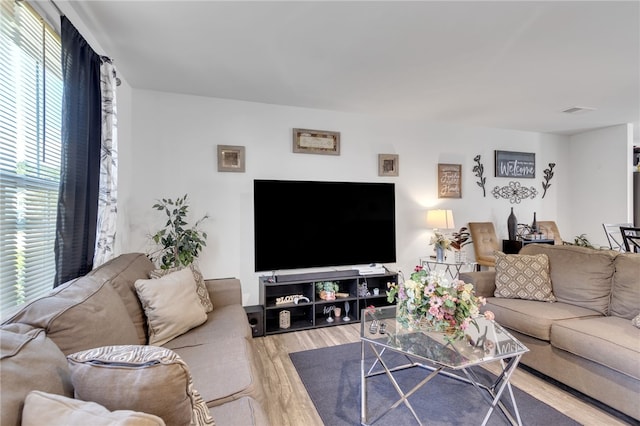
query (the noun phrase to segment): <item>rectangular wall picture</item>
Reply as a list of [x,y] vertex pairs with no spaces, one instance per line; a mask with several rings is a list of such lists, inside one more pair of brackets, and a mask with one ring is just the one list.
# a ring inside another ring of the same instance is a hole
[[217,148],[218,172],[245,172],[245,146],[218,145]]
[[399,176],[399,156],[396,154],[378,154],[378,176]]
[[296,153],[322,154],[329,155],[340,155],[340,133],[338,132],[304,129],[293,129],[293,152]]
[[438,164],[438,198],[462,198],[461,189],[461,174],[462,166],[459,164]]
[[501,151],[495,150],[495,176],[498,177],[521,178],[535,178],[535,153],[516,152],[506,151]]

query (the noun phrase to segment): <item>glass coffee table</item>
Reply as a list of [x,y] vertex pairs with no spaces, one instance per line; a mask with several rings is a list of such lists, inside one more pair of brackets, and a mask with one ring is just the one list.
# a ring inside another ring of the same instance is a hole
[[[476,318],[477,328],[472,325],[466,330],[465,339],[449,343],[442,332],[430,332],[419,329],[403,327],[396,319],[396,306],[363,309],[361,320],[361,425],[371,425],[392,410],[403,404],[409,409],[418,424],[422,423],[408,399],[411,395],[438,375],[443,375],[472,385],[480,392],[488,404],[488,410],[481,424],[485,425],[497,406],[512,424],[522,424],[517,406],[510,383],[510,379],[522,356],[528,349],[498,324],[483,317]],[[375,419],[369,421],[367,406],[367,382],[369,378],[383,374],[387,376],[400,398]],[[410,368],[425,370],[426,377],[410,390],[402,390],[393,373]],[[493,383],[484,383],[471,367],[497,362],[501,371]],[[384,357],[387,351],[403,355],[407,363],[397,366],[390,366]],[[511,399],[513,413],[499,400],[506,389]],[[368,347],[376,357],[370,366],[366,360],[366,351]],[[456,402],[456,395],[451,395],[452,404]]]

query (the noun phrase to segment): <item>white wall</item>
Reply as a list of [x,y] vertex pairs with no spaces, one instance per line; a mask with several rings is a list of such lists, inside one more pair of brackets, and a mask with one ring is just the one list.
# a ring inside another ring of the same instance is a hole
[[583,234],[596,246],[608,246],[602,223],[633,223],[632,199],[633,195],[632,174],[633,127],[630,123],[600,129],[572,136],[568,144],[572,167],[568,189],[569,201],[568,209],[572,215],[569,224],[573,236]]
[[[507,200],[494,198],[491,194],[492,187],[507,185],[511,179],[493,177],[494,149],[536,152],[536,179],[519,179],[522,185],[535,187],[539,192],[538,197],[513,205],[519,221],[530,223],[535,210],[539,220],[548,219],[557,220],[561,230],[568,218],[558,214],[561,190],[568,182],[566,137],[526,132],[393,120],[353,114],[261,104],[139,90],[132,90],[130,118],[119,115],[121,126],[131,126],[130,140],[121,134],[118,246],[121,252],[152,250],[147,237],[165,223],[162,215],[150,208],[157,198],[190,195],[193,220],[207,213],[212,217],[202,227],[209,234],[208,243],[201,257],[201,268],[207,278],[235,276],[242,280],[246,304],[258,304],[258,274],[253,272],[253,178],[353,181],[387,181],[396,183],[398,264],[387,266],[409,272],[421,256],[432,254],[428,244],[430,232],[425,225],[425,210],[436,206],[453,210],[457,228],[471,221],[493,221],[500,236],[507,237],[506,222],[512,204]],[[292,127],[341,131],[341,156],[292,154]],[[463,164],[463,199],[437,199],[436,175],[438,162]],[[216,148],[218,144],[246,146],[246,173],[217,173]],[[379,153],[399,153],[400,177],[377,177],[377,157]],[[481,154],[485,170],[487,196],[483,197],[472,171],[476,154]],[[543,200],[541,186],[543,171],[551,161],[558,164],[552,186]],[[282,205],[283,214],[292,214]]]

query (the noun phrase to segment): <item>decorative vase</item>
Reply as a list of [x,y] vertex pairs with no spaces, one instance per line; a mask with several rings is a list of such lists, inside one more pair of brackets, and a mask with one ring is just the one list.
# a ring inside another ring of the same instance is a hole
[[538,228],[536,216],[536,212],[534,212],[533,221],[531,226],[533,235],[534,234],[537,234],[538,230]]
[[438,245],[436,245],[436,261],[439,262],[444,262],[444,248]]
[[509,240],[513,240],[512,241],[516,239],[517,229],[517,219],[514,213],[513,208],[512,206],[511,208],[511,212],[508,218],[508,223],[507,221],[508,229]]

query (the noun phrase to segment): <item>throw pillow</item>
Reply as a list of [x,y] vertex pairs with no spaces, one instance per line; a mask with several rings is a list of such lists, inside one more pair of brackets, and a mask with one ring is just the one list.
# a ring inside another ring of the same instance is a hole
[[104,407],[94,402],[88,402],[39,391],[32,391],[27,395],[23,411],[22,426],[61,425],[71,426],[75,425],[110,426],[116,425],[121,426],[165,426],[165,422],[159,417],[154,415],[127,410],[110,411]]
[[152,414],[162,418],[167,425],[213,425],[214,422],[204,401],[200,395],[193,387],[193,381],[187,365],[176,353],[169,349],[154,346],[134,345],[102,347],[73,354],[67,357],[76,398],[96,402],[111,410],[132,410]]
[[[193,263],[189,265],[197,285],[197,294],[207,314],[213,310],[213,305],[210,299],[203,276],[197,265]],[[171,268],[169,269],[158,269],[154,270],[149,273],[149,277],[153,279],[157,278],[161,278],[169,273],[177,271],[182,268]]]
[[193,274],[189,268],[167,274],[163,278],[153,279],[140,279],[135,281],[135,288],[147,318],[149,331],[149,345],[155,345],[160,346],[194,327],[203,323],[207,320],[207,315],[196,293],[196,284]]
[[632,319],[632,323],[635,327],[640,328],[640,314],[637,315],[637,316]]
[[0,425],[7,426],[19,426],[21,422],[22,410],[25,399],[29,392],[35,389],[68,396],[74,396],[66,357],[53,341],[46,336],[45,330],[34,328],[26,324],[13,323],[0,326]]
[[496,252],[496,261],[495,265],[496,279],[496,289],[494,295],[496,297],[509,298],[514,298],[543,301],[557,301],[552,291],[552,287],[549,270],[549,260],[547,254],[529,255],[510,255],[500,252]]

